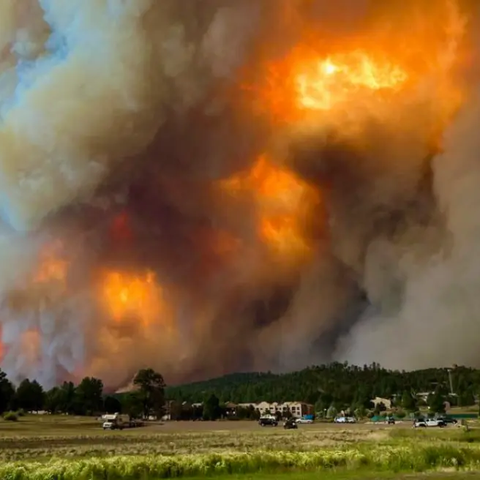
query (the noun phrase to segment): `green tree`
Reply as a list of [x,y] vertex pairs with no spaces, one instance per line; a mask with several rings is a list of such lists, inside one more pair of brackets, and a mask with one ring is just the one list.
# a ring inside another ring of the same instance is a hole
[[61,386],[55,387],[48,391],[45,396],[45,408],[52,413],[75,413],[75,385],[71,382],[64,382]]
[[[237,403],[251,403],[271,400],[282,402],[295,400],[314,403],[317,412],[325,411],[332,404],[341,409],[352,406],[358,409],[362,403],[367,408],[371,408],[369,399],[376,397],[389,398],[394,395],[398,398],[398,406],[402,406],[403,392],[418,392],[431,391],[433,384],[439,389],[441,394],[446,398],[449,388],[448,371],[442,367],[408,372],[387,370],[376,364],[361,367],[335,362],[330,364],[309,367],[301,371],[278,375],[270,373],[237,373],[202,382],[167,388],[166,395],[169,400],[186,401],[193,403],[201,402],[212,393],[223,402],[228,400]],[[480,391],[480,370],[456,366],[452,375],[454,391],[460,396],[467,391]],[[417,407],[426,404],[419,398]]]
[[116,398],[112,396],[107,396],[104,401],[104,408],[105,412],[109,414],[120,413],[122,412],[122,405],[120,401]]
[[76,389],[75,385],[71,382],[64,382],[60,388],[60,402],[59,406],[61,411],[65,413],[74,413],[75,409],[75,405],[76,395],[75,396]]
[[459,395],[458,400],[458,405],[462,407],[471,406],[475,404],[475,400],[474,396],[472,392],[468,390],[466,390]]
[[139,392],[131,392],[121,397],[121,412],[128,414],[132,418],[137,418],[141,417],[144,412],[144,399],[143,395]]
[[371,396],[369,393],[368,386],[362,385],[357,391],[354,396],[353,405],[357,408],[364,408],[362,409],[375,408],[371,400]]
[[8,379],[6,373],[0,370],[0,414],[1,414],[8,410],[10,407],[15,395],[15,390],[13,385]]
[[17,408],[20,408],[26,411],[34,411],[43,410],[45,403],[45,394],[41,385],[36,381],[31,381],[26,379],[21,382],[16,391],[15,398],[15,403]]
[[75,393],[75,404],[79,413],[89,415],[89,416],[97,414],[101,412],[103,405],[103,383],[101,380],[91,377],[85,377],[76,388]]
[[219,398],[212,394],[207,400],[204,404],[203,415],[204,420],[214,421],[220,418],[221,413],[220,404]]
[[148,416],[150,413],[154,413],[159,417],[163,416],[165,403],[165,389],[166,385],[162,375],[150,368],[140,370],[135,377],[133,383],[138,387],[143,406],[143,412],[144,416]]
[[417,406],[417,404],[416,400],[411,393],[405,390],[402,395],[401,404],[404,409],[409,412],[415,411]]
[[62,391],[60,387],[54,387],[46,392],[45,397],[45,406],[46,410],[53,414],[61,412],[62,396]]
[[440,392],[436,392],[429,395],[427,401],[429,408],[431,413],[444,413],[445,411],[445,406],[444,404],[445,400],[443,396],[442,396]]
[[357,407],[359,408],[354,409],[354,414],[356,418],[361,419],[367,416],[367,411],[363,406]]

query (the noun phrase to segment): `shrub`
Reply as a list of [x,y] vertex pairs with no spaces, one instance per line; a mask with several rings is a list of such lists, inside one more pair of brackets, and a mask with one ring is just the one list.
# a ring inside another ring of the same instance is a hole
[[22,417],[25,416],[25,412],[24,409],[20,409],[16,412],[18,417]]
[[16,412],[10,411],[3,414],[3,416],[4,420],[9,421],[16,421],[18,420],[18,416]]

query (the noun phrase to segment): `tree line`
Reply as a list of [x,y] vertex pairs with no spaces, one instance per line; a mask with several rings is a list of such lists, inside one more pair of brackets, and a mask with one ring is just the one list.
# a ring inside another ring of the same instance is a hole
[[77,386],[72,382],[66,382],[47,391],[35,380],[25,379],[16,386],[8,379],[6,373],[0,370],[0,413],[19,411],[47,411],[53,414],[61,413],[65,414],[94,416],[103,413],[127,413],[133,418],[146,417],[152,415],[158,417],[164,414],[165,408],[165,382],[162,375],[152,369],[142,369],[135,376],[133,382],[135,390],[123,395],[105,395],[103,383],[101,379],[86,376]]
[[[444,402],[448,401],[453,406],[471,406],[475,404],[475,398],[480,392],[480,370],[455,365],[451,369],[435,368],[407,372],[382,368],[379,364],[359,366],[336,362],[327,365],[312,366],[300,371],[282,374],[264,373],[237,373],[202,382],[166,388],[167,398],[177,401],[203,402],[212,395],[216,396],[221,404],[226,402],[243,403],[300,401],[315,405],[315,412],[341,411],[348,409],[352,411],[364,411],[374,409],[371,400],[377,397],[393,400],[393,404],[408,411],[414,411],[424,405],[433,406],[435,410],[441,411]],[[418,393],[429,393],[426,401],[419,398]],[[379,405],[376,411],[383,410],[385,406]]]
[[[162,375],[152,369],[143,369],[138,372],[133,381],[135,390],[125,394],[105,394],[102,379],[87,377],[75,386],[72,382],[66,382],[47,391],[35,380],[25,379],[15,387],[0,369],[0,413],[19,410],[32,411],[46,410],[52,413],[64,413],[78,415],[93,415],[119,412],[128,414],[135,418],[150,416],[160,417],[168,410],[172,419],[214,419],[231,415],[232,411],[227,406],[228,402],[244,403],[301,401],[315,405],[315,411],[322,416],[331,416],[336,412],[348,410],[361,414],[382,412],[386,407],[380,403],[375,408],[371,401],[376,397],[392,400],[395,408],[411,412],[427,404],[434,411],[441,412],[446,399],[454,406],[472,406],[480,392],[480,370],[464,367],[455,366],[448,370],[444,368],[427,369],[408,372],[387,370],[375,363],[361,367],[344,363],[335,362],[327,365],[314,366],[295,372],[282,374],[264,373],[237,373],[206,381],[167,387]],[[258,412],[253,408],[235,408],[235,418],[246,419],[258,418]],[[418,396],[419,392],[428,392],[426,402]]]

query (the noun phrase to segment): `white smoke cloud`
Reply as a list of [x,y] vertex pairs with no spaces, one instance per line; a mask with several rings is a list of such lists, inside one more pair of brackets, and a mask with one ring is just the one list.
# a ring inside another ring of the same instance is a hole
[[[92,292],[77,290],[52,296],[52,291],[31,286],[29,277],[44,241],[28,234],[43,227],[45,221],[72,204],[97,203],[96,190],[122,166],[131,171],[138,169],[133,156],[143,151],[167,117],[167,111],[182,115],[205,98],[215,78],[230,77],[245,55],[245,41],[253,33],[258,12],[254,3],[225,6],[218,10],[215,1],[203,7],[204,20],[199,22],[195,15],[201,11],[194,3],[146,0],[95,0],[89,1],[27,0],[23,2],[3,2],[0,6],[0,215],[4,222],[24,237],[12,234],[1,238],[0,260],[2,269],[1,290],[6,298],[2,331],[5,352],[2,367],[16,380],[25,376],[36,377],[48,386],[55,382],[57,366],[72,372],[93,354],[108,359],[119,354],[118,349],[135,350],[135,339],[106,341],[113,334],[100,321],[88,297]],[[24,291],[20,306],[9,303],[10,289]],[[159,343],[145,341],[146,358],[153,357]],[[107,360],[102,368],[99,359],[94,373],[108,374]],[[24,342],[36,336],[36,346],[26,350]],[[56,230],[62,235],[62,223]]]
[[[375,361],[389,368],[424,368],[456,364],[477,365],[479,360],[475,333],[478,328],[480,307],[478,294],[480,269],[477,260],[479,253],[480,225],[478,220],[480,172],[478,161],[479,140],[475,133],[480,117],[479,102],[474,98],[445,133],[444,152],[433,160],[434,189],[439,206],[445,217],[446,231],[423,229],[404,243],[385,243],[377,251],[371,250],[367,257],[371,279],[366,286],[374,301],[384,313],[367,312],[341,344],[338,356],[359,364]],[[399,276],[400,292],[389,292],[388,283]],[[394,254],[385,262],[393,274],[382,269],[382,259],[389,250]],[[389,312],[384,303],[395,300],[395,308]],[[414,256],[414,252],[422,249],[424,254]]]

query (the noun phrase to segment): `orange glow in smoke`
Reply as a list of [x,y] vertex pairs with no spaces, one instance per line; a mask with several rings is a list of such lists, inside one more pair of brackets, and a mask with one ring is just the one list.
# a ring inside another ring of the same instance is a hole
[[61,257],[61,252],[63,245],[59,240],[45,247],[40,254],[40,262],[37,270],[34,275],[34,282],[39,283],[44,283],[52,281],[63,281],[66,279],[69,263]]
[[365,19],[365,24],[345,34],[336,36],[334,29],[326,28],[298,12],[303,9],[294,2],[287,2],[289,8],[279,15],[280,31],[298,40],[293,48],[281,53],[266,41],[259,49],[260,68],[250,70],[246,67],[240,81],[243,89],[251,94],[252,108],[275,123],[288,124],[306,120],[330,120],[335,113],[349,113],[359,107],[369,106],[374,110],[380,103],[387,104],[403,97],[408,100],[417,94],[416,86],[420,88],[422,96],[435,97],[449,116],[458,106],[459,87],[455,72],[461,66],[469,47],[464,43],[468,16],[458,0],[443,0],[424,2],[413,0],[403,7],[395,2],[379,2],[378,8],[373,8]]
[[220,256],[229,258],[233,255],[238,253],[241,246],[241,240],[237,238],[228,232],[223,230],[215,231],[213,242],[213,248],[214,252]]
[[244,174],[239,174],[221,182],[221,187],[232,195],[251,194],[257,208],[259,234],[274,250],[285,255],[297,253],[306,253],[309,249],[308,243],[303,233],[304,210],[314,202],[318,202],[318,195],[316,191],[288,170],[273,163],[263,154],[257,160],[250,171]]
[[110,232],[114,239],[118,241],[124,241],[132,239],[132,234],[130,229],[129,220],[128,214],[125,212],[121,212],[115,216],[110,227]]
[[110,315],[114,320],[119,322],[127,318],[137,318],[145,325],[149,325],[162,320],[163,307],[162,294],[162,290],[156,281],[154,273],[148,272],[142,275],[129,274],[115,271],[105,273],[101,286],[102,292],[102,296],[106,302],[106,306]]

